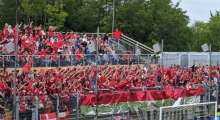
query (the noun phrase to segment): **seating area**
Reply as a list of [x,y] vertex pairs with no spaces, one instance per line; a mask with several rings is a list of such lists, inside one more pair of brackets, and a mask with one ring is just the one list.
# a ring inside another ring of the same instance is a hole
[[[131,50],[125,51],[121,51],[117,49],[119,46],[119,38],[114,42],[110,42],[111,37],[107,34],[103,37],[95,35],[84,34],[81,36],[76,32],[71,31],[71,32],[63,34],[63,32],[56,33],[55,31],[56,27],[51,26],[46,34],[40,27],[36,27],[24,25],[22,32],[17,37],[15,33],[17,30],[16,26],[13,30],[13,34],[8,34],[8,24],[6,24],[1,34],[0,59],[0,67],[3,67],[0,71],[0,86],[2,102],[9,102],[1,105],[2,116],[8,119],[12,118],[11,112],[13,107],[12,101],[14,90],[13,90],[15,70],[14,72],[15,62],[18,68],[16,72],[16,92],[17,96],[20,96],[18,101],[19,106],[18,110],[20,119],[31,119],[34,115],[36,111],[39,116],[42,113],[46,114],[56,112],[56,108],[58,107],[60,112],[70,112],[76,110],[76,93],[80,97],[88,95],[97,96],[93,94],[97,91],[98,95],[130,92],[129,94],[134,92],[147,91],[169,90],[178,89],[190,90],[196,88],[194,85],[199,84],[205,84],[206,86],[211,88],[210,92],[215,95],[209,99],[218,100],[217,84],[220,84],[219,78],[220,80],[219,66],[204,66],[200,65],[191,67],[187,66],[183,67],[179,65],[173,64],[166,68],[163,67],[158,64],[151,64],[148,60],[150,56],[142,56],[139,47],[139,52],[135,53]],[[16,45],[15,38],[18,37],[18,59],[15,59],[16,50],[7,47],[8,44]],[[98,53],[96,53],[96,48],[98,48]],[[32,96],[37,96],[38,100],[35,98]],[[95,45],[97,41],[99,45]],[[98,55],[96,60],[96,54]],[[27,98],[24,96],[30,96]],[[57,99],[59,99],[58,104]]]

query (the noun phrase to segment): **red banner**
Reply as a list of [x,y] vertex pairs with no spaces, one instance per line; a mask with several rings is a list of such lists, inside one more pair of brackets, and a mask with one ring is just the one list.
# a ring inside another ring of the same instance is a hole
[[110,104],[112,104],[122,102],[126,102],[145,101],[150,101],[166,99],[172,99],[176,100],[181,97],[199,96],[203,91],[202,92],[202,88],[197,88],[199,89],[192,89],[188,90],[184,89],[163,90],[142,91],[132,92],[107,93],[103,93],[97,96],[93,94],[89,95],[84,95],[80,96],[81,98],[81,104],[82,106],[91,105]]

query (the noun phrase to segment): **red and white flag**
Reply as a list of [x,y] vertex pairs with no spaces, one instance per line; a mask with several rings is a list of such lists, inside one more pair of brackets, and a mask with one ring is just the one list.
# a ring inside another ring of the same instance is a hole
[[56,117],[56,113],[49,113],[47,114],[41,114],[40,116],[40,120],[57,120]]

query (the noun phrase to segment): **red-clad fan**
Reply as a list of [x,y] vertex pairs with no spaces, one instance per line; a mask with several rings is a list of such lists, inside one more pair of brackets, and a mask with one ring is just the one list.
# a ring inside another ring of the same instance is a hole
[[50,38],[54,36],[54,32],[56,28],[57,27],[50,26],[48,30],[48,35]]
[[72,30],[69,35],[71,40],[74,40],[75,39],[74,32]]
[[117,30],[113,32],[114,39],[115,39],[119,40],[123,34],[122,32],[117,29],[115,29]]
[[2,31],[3,31],[4,38],[5,37],[9,36],[8,35],[8,23],[6,23]]
[[60,33],[57,34],[58,41],[62,41],[64,37],[63,38],[63,34],[61,30]]

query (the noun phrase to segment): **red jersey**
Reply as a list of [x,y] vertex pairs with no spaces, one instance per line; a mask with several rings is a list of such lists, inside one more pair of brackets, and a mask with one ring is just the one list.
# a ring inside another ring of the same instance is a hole
[[13,34],[14,38],[16,38],[17,32],[17,28],[15,28],[17,27],[13,28],[13,33],[14,35]]
[[63,35],[64,34],[61,33],[57,34],[57,36],[58,40],[62,40],[63,39]]
[[9,28],[5,27],[3,29],[4,36],[7,37],[8,35],[8,29]]
[[70,35],[69,33],[70,39],[75,39],[74,34],[70,33]]
[[53,32],[53,28],[50,28],[48,31],[48,35],[49,37],[53,37],[54,33]]
[[113,35],[115,39],[120,39],[122,34],[123,33],[119,31],[115,31],[114,33],[113,31]]
[[75,60],[79,61],[83,59],[81,56],[81,53],[79,49],[76,49],[75,52]]

